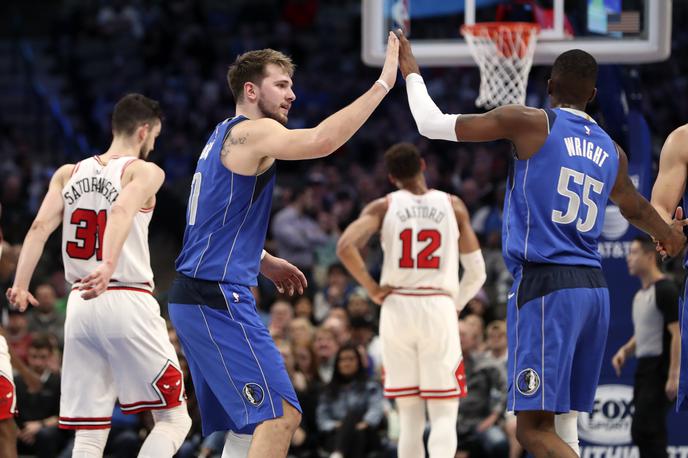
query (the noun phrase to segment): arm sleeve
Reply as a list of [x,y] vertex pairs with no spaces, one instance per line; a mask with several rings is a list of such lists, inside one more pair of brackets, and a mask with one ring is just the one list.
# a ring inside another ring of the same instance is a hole
[[417,73],[411,73],[406,77],[407,89],[407,95],[410,109],[420,134],[431,139],[439,139],[451,141],[458,141],[456,133],[456,121],[459,115],[453,114],[445,114],[439,109],[430,96],[428,92],[423,78]]
[[679,294],[678,289],[672,280],[668,279],[659,280],[655,285],[655,292],[657,308],[659,309],[663,316],[666,324],[672,323],[678,321],[678,304]]

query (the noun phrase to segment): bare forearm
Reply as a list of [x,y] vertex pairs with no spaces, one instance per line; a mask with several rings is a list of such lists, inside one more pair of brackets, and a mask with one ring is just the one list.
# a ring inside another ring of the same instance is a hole
[[46,234],[44,230],[34,225],[31,227],[24,240],[18,262],[14,283],[14,287],[24,289],[28,289],[32,277],[42,253],[49,234]]
[[315,135],[319,139],[318,144],[322,145],[321,154],[323,156],[330,154],[341,146],[353,136],[371,115],[386,95],[385,89],[379,84],[375,83],[369,90],[349,105],[330,116],[320,123],[315,129]]
[[626,357],[632,356],[635,354],[636,344],[635,336],[633,336],[622,348]]
[[132,225],[135,214],[133,214],[129,211],[121,206],[115,205],[111,209],[108,219],[108,223],[104,234],[103,257],[103,262],[108,263],[114,266],[117,264],[120,255],[124,244],[127,238]]
[[679,332],[672,333],[670,352],[670,360],[669,377],[674,377],[678,376],[680,368],[680,360],[681,344],[681,340]]
[[669,237],[671,229],[649,202],[643,198],[639,198],[631,207],[621,208],[623,216],[636,227],[642,230],[656,239],[664,239]]
[[360,285],[367,289],[372,289],[377,283],[370,275],[359,250],[354,246],[352,245],[341,248],[339,248],[337,253],[343,264]]

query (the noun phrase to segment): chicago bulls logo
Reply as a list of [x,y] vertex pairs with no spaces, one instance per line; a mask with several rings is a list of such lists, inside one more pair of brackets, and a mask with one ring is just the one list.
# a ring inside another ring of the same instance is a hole
[[184,399],[183,386],[183,376],[180,370],[169,361],[168,361],[163,370],[153,383],[155,387],[168,406],[173,406],[179,404]]

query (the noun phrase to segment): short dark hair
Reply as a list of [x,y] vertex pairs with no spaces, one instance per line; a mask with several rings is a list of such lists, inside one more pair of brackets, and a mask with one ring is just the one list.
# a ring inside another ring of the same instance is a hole
[[130,93],[121,98],[115,106],[112,115],[112,130],[114,135],[133,135],[138,127],[143,124],[152,122],[156,120],[162,122],[163,116],[160,104],[154,100],[137,93]]
[[595,59],[591,54],[579,49],[572,49],[561,54],[557,57],[553,65],[551,73],[551,79],[554,84],[555,95],[560,101],[572,103],[586,103],[596,84],[598,69],[598,65]]
[[242,101],[243,97],[243,89],[246,82],[250,82],[259,85],[266,75],[265,70],[268,64],[273,64],[282,68],[290,77],[293,76],[295,66],[290,57],[278,51],[269,48],[265,49],[249,51],[238,56],[234,62],[228,69],[227,79],[230,90],[236,102]]
[[421,157],[418,149],[414,144],[403,142],[405,143],[398,143],[392,146],[385,152],[384,157],[385,163],[388,171],[391,176],[402,181],[410,179],[416,176],[421,170]]
[[656,245],[651,238],[646,235],[639,235],[634,237],[632,241],[634,242],[638,242],[642,251],[646,254],[655,254],[655,261],[657,265],[661,265],[661,259],[659,254],[656,250]]
[[34,336],[30,344],[30,348],[39,350],[46,349],[53,353],[54,347],[53,342],[50,335],[44,334],[39,334]]

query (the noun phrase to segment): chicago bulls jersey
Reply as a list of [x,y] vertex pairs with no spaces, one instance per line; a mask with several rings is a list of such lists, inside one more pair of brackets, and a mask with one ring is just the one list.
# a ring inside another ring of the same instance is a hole
[[384,253],[384,260],[380,284],[405,289],[440,290],[454,296],[458,293],[459,277],[459,250],[458,245],[459,229],[449,194],[433,189],[422,195],[416,195],[404,190],[399,190],[388,195],[388,209],[383,221],[381,233],[381,243]]
[[[66,280],[71,283],[76,283],[94,270],[102,259],[103,239],[110,209],[122,190],[121,180],[127,166],[137,159],[129,156],[112,158],[107,164],[103,164],[98,157],[94,156],[77,163],[71,176],[62,191],[64,205],[62,238],[63,261]],[[153,207],[146,209],[141,209],[135,217],[128,236],[124,244],[118,263],[112,276],[112,282],[124,285],[131,284],[153,290],[153,274],[150,265],[150,255],[148,245],[148,228],[152,215]]]

